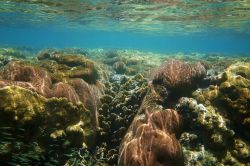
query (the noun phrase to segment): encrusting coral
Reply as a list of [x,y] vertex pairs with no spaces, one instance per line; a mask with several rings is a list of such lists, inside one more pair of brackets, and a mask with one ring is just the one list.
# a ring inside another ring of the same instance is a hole
[[[185,163],[190,165],[197,163],[215,165],[246,165],[250,163],[250,158],[249,147],[250,149],[248,126],[247,120],[249,117],[249,96],[250,81],[249,83],[250,75],[250,64],[248,63],[238,62],[230,66],[222,73],[215,77],[218,79],[215,85],[211,85],[207,88],[202,89],[198,89],[192,94],[195,99],[189,98],[181,98],[177,107],[184,120],[184,123],[186,127],[180,139],[182,145],[184,149]],[[203,148],[198,149],[198,145]]]

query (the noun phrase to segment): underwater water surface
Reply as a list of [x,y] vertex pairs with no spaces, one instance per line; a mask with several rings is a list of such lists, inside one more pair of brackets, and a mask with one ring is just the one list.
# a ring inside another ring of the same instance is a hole
[[250,166],[250,160],[250,0],[244,0],[50,0],[0,0],[0,165],[29,165],[102,166],[223,166]]

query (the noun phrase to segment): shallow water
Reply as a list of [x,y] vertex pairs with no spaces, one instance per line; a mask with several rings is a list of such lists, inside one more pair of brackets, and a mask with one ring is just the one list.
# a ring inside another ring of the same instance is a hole
[[250,166],[250,21],[250,0],[100,0],[0,0],[0,165],[28,165],[105,166],[109,165],[130,166],[153,166],[157,165],[168,166]]
[[0,44],[9,44],[17,46],[26,46],[43,48],[48,47],[75,47],[73,46],[88,48],[123,48],[143,50],[148,50],[154,52],[171,52],[186,51],[207,52],[248,53],[250,49],[248,45],[250,41],[249,26],[250,28],[250,7],[248,1],[190,1],[182,0],[166,1],[168,0],[156,1],[152,0],[146,1],[83,1],[79,0],[69,1],[56,1],[36,0],[32,1],[26,0],[22,1],[21,0],[0,1],[0,33],[1,35]]

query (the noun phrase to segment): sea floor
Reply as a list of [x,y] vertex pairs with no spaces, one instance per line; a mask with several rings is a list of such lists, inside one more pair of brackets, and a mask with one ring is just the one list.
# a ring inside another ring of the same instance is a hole
[[52,48],[40,50],[31,48],[22,48],[0,47],[0,165],[122,165],[164,165],[215,166],[222,165],[245,166],[250,165],[250,56],[236,55],[195,53],[173,53],[159,54],[134,50],[116,50],[72,48],[58,49]]

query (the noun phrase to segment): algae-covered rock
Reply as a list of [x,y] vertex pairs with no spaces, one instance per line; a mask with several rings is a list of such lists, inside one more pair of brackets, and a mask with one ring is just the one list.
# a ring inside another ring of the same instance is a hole
[[232,65],[227,68],[223,73],[219,75],[218,79],[221,79],[217,85],[211,86],[209,88],[196,90],[193,95],[198,101],[208,106],[211,105],[215,107],[221,108],[224,113],[228,115],[229,119],[233,121],[236,127],[239,131],[243,129],[244,136],[250,139],[248,130],[249,126],[248,120],[250,116],[250,73],[250,63],[239,62]]
[[100,77],[101,72],[99,71],[98,70],[98,66],[92,61],[86,58],[82,55],[55,53],[53,53],[45,52],[39,55],[38,54],[38,59],[42,61],[42,65],[43,67],[48,69],[53,75],[55,80],[67,80],[70,78],[79,78],[83,79],[87,82],[93,84],[95,84],[98,79],[100,79],[101,75]]
[[[57,99],[55,98],[47,99],[29,90],[16,86],[8,86],[0,89],[0,96],[1,100],[0,103],[1,125],[7,125],[13,126],[22,127],[26,130],[31,134],[32,134],[32,138],[39,138],[42,130],[47,130],[51,128],[60,129],[62,133],[66,133],[66,137],[70,140],[72,144],[82,145],[83,141],[88,145],[93,145],[95,141],[95,137],[97,126],[95,116],[81,104],[75,105],[69,102],[65,99]],[[74,141],[76,140],[70,138],[70,135],[67,129],[74,125],[78,125],[78,129],[82,131],[82,135],[79,137],[79,141]],[[56,130],[48,134],[55,135]]]
[[1,120],[2,125],[6,124],[17,123],[21,124],[22,125],[35,125],[35,124],[39,125],[43,119],[46,112],[44,106],[45,101],[46,99],[31,91],[17,86],[6,86],[8,87],[1,88],[0,91],[0,108],[2,117]]
[[[233,144],[237,139],[236,131],[232,127],[233,122],[215,107],[209,106],[205,106],[201,104],[197,103],[196,99],[188,98],[181,98],[177,107],[179,111],[183,118],[185,129],[184,127],[184,132],[180,138],[180,141],[184,150],[184,156],[186,165],[195,165],[195,161],[201,165],[205,163],[209,165],[239,165],[249,163],[248,159],[244,160],[240,158],[241,154],[239,153],[244,153],[241,155],[246,155],[246,149],[241,149],[237,147],[239,146]],[[242,144],[249,144],[246,142],[242,142]],[[237,157],[236,152],[238,155]]]
[[[191,131],[198,136],[197,141],[204,146],[205,150],[212,154],[220,164],[231,165],[246,165],[250,163],[249,152],[249,123],[250,109],[249,104],[250,98],[250,63],[239,62],[231,65],[223,72],[216,77],[217,80],[215,85],[211,85],[207,88],[197,90],[193,93],[194,99],[186,99],[182,98],[178,106],[182,105],[181,108],[181,113],[185,120],[186,118],[187,127],[186,131]],[[189,149],[187,153],[191,153],[195,150],[194,146],[187,149]],[[220,155],[215,151],[220,149]]]

